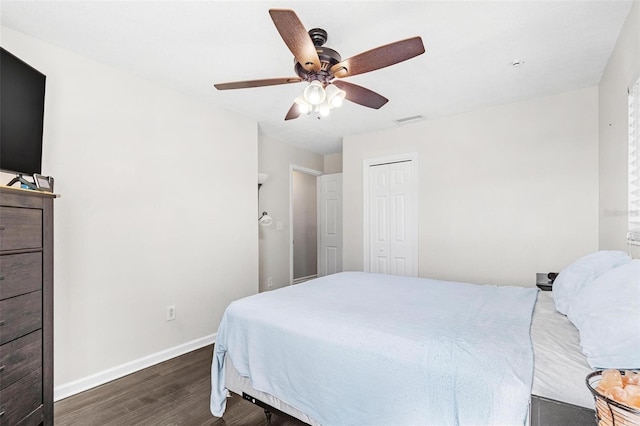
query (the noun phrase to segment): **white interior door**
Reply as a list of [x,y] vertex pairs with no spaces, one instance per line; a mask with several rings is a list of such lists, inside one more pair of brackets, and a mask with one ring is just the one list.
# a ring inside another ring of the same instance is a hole
[[318,276],[328,275],[342,271],[342,173],[322,175],[318,179],[318,262]]
[[409,276],[418,276],[417,235],[417,185],[413,161],[408,160],[393,163],[377,164],[369,166],[368,189],[368,239],[369,243],[368,268],[369,272]]

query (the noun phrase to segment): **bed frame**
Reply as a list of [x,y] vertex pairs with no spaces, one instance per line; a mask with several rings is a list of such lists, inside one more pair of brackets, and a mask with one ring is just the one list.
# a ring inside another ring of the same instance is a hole
[[241,396],[243,399],[248,401],[258,406],[263,409],[265,414],[268,425],[272,425],[271,424],[272,415],[275,411],[278,415],[301,421],[301,420],[297,418],[275,408],[259,400],[244,392],[243,392]]
[[530,408],[530,426],[597,426],[597,422],[595,410],[534,395],[532,394]]
[[[597,426],[597,420],[595,411],[587,408],[532,395],[530,409],[530,426]],[[275,408],[264,402],[242,391],[242,398],[262,408],[264,411],[268,425],[271,425],[271,419],[274,412],[281,416],[301,421],[301,420],[285,412]]]

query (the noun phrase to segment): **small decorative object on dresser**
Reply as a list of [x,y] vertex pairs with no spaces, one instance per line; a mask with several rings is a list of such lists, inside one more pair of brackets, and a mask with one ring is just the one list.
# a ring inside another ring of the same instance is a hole
[[54,194],[0,186],[0,424],[5,425],[25,424],[34,425],[40,424],[53,425],[53,204]]
[[559,273],[553,272],[547,273],[536,273],[536,283],[537,287],[544,291],[551,291],[552,289],[553,283],[558,274]]
[[43,191],[49,192],[53,192],[53,188],[54,178],[50,176],[43,176],[39,174],[34,174],[34,181],[38,190]]

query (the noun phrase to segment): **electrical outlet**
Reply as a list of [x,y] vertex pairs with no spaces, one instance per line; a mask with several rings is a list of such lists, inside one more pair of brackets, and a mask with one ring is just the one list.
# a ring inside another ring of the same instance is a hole
[[176,316],[176,309],[175,305],[168,305],[167,308],[166,315],[166,319],[167,321],[171,321],[175,320]]
[[272,277],[268,277],[267,282],[267,287],[269,288],[273,287],[273,279]]

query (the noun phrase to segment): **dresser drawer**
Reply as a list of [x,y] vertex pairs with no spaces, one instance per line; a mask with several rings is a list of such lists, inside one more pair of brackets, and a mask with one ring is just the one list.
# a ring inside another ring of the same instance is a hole
[[35,291],[42,289],[42,252],[29,253],[0,256],[0,300]]
[[5,207],[0,207],[0,250],[38,249],[42,247],[42,210],[36,209]]
[[41,366],[42,358],[42,331],[39,330],[0,346],[0,390],[5,388],[34,371]]
[[38,369],[4,389],[0,391],[0,424],[5,425],[15,425],[21,420],[42,405],[42,369]]
[[31,293],[0,301],[0,332],[0,344],[3,344],[41,328],[42,328],[42,291],[38,291]]

